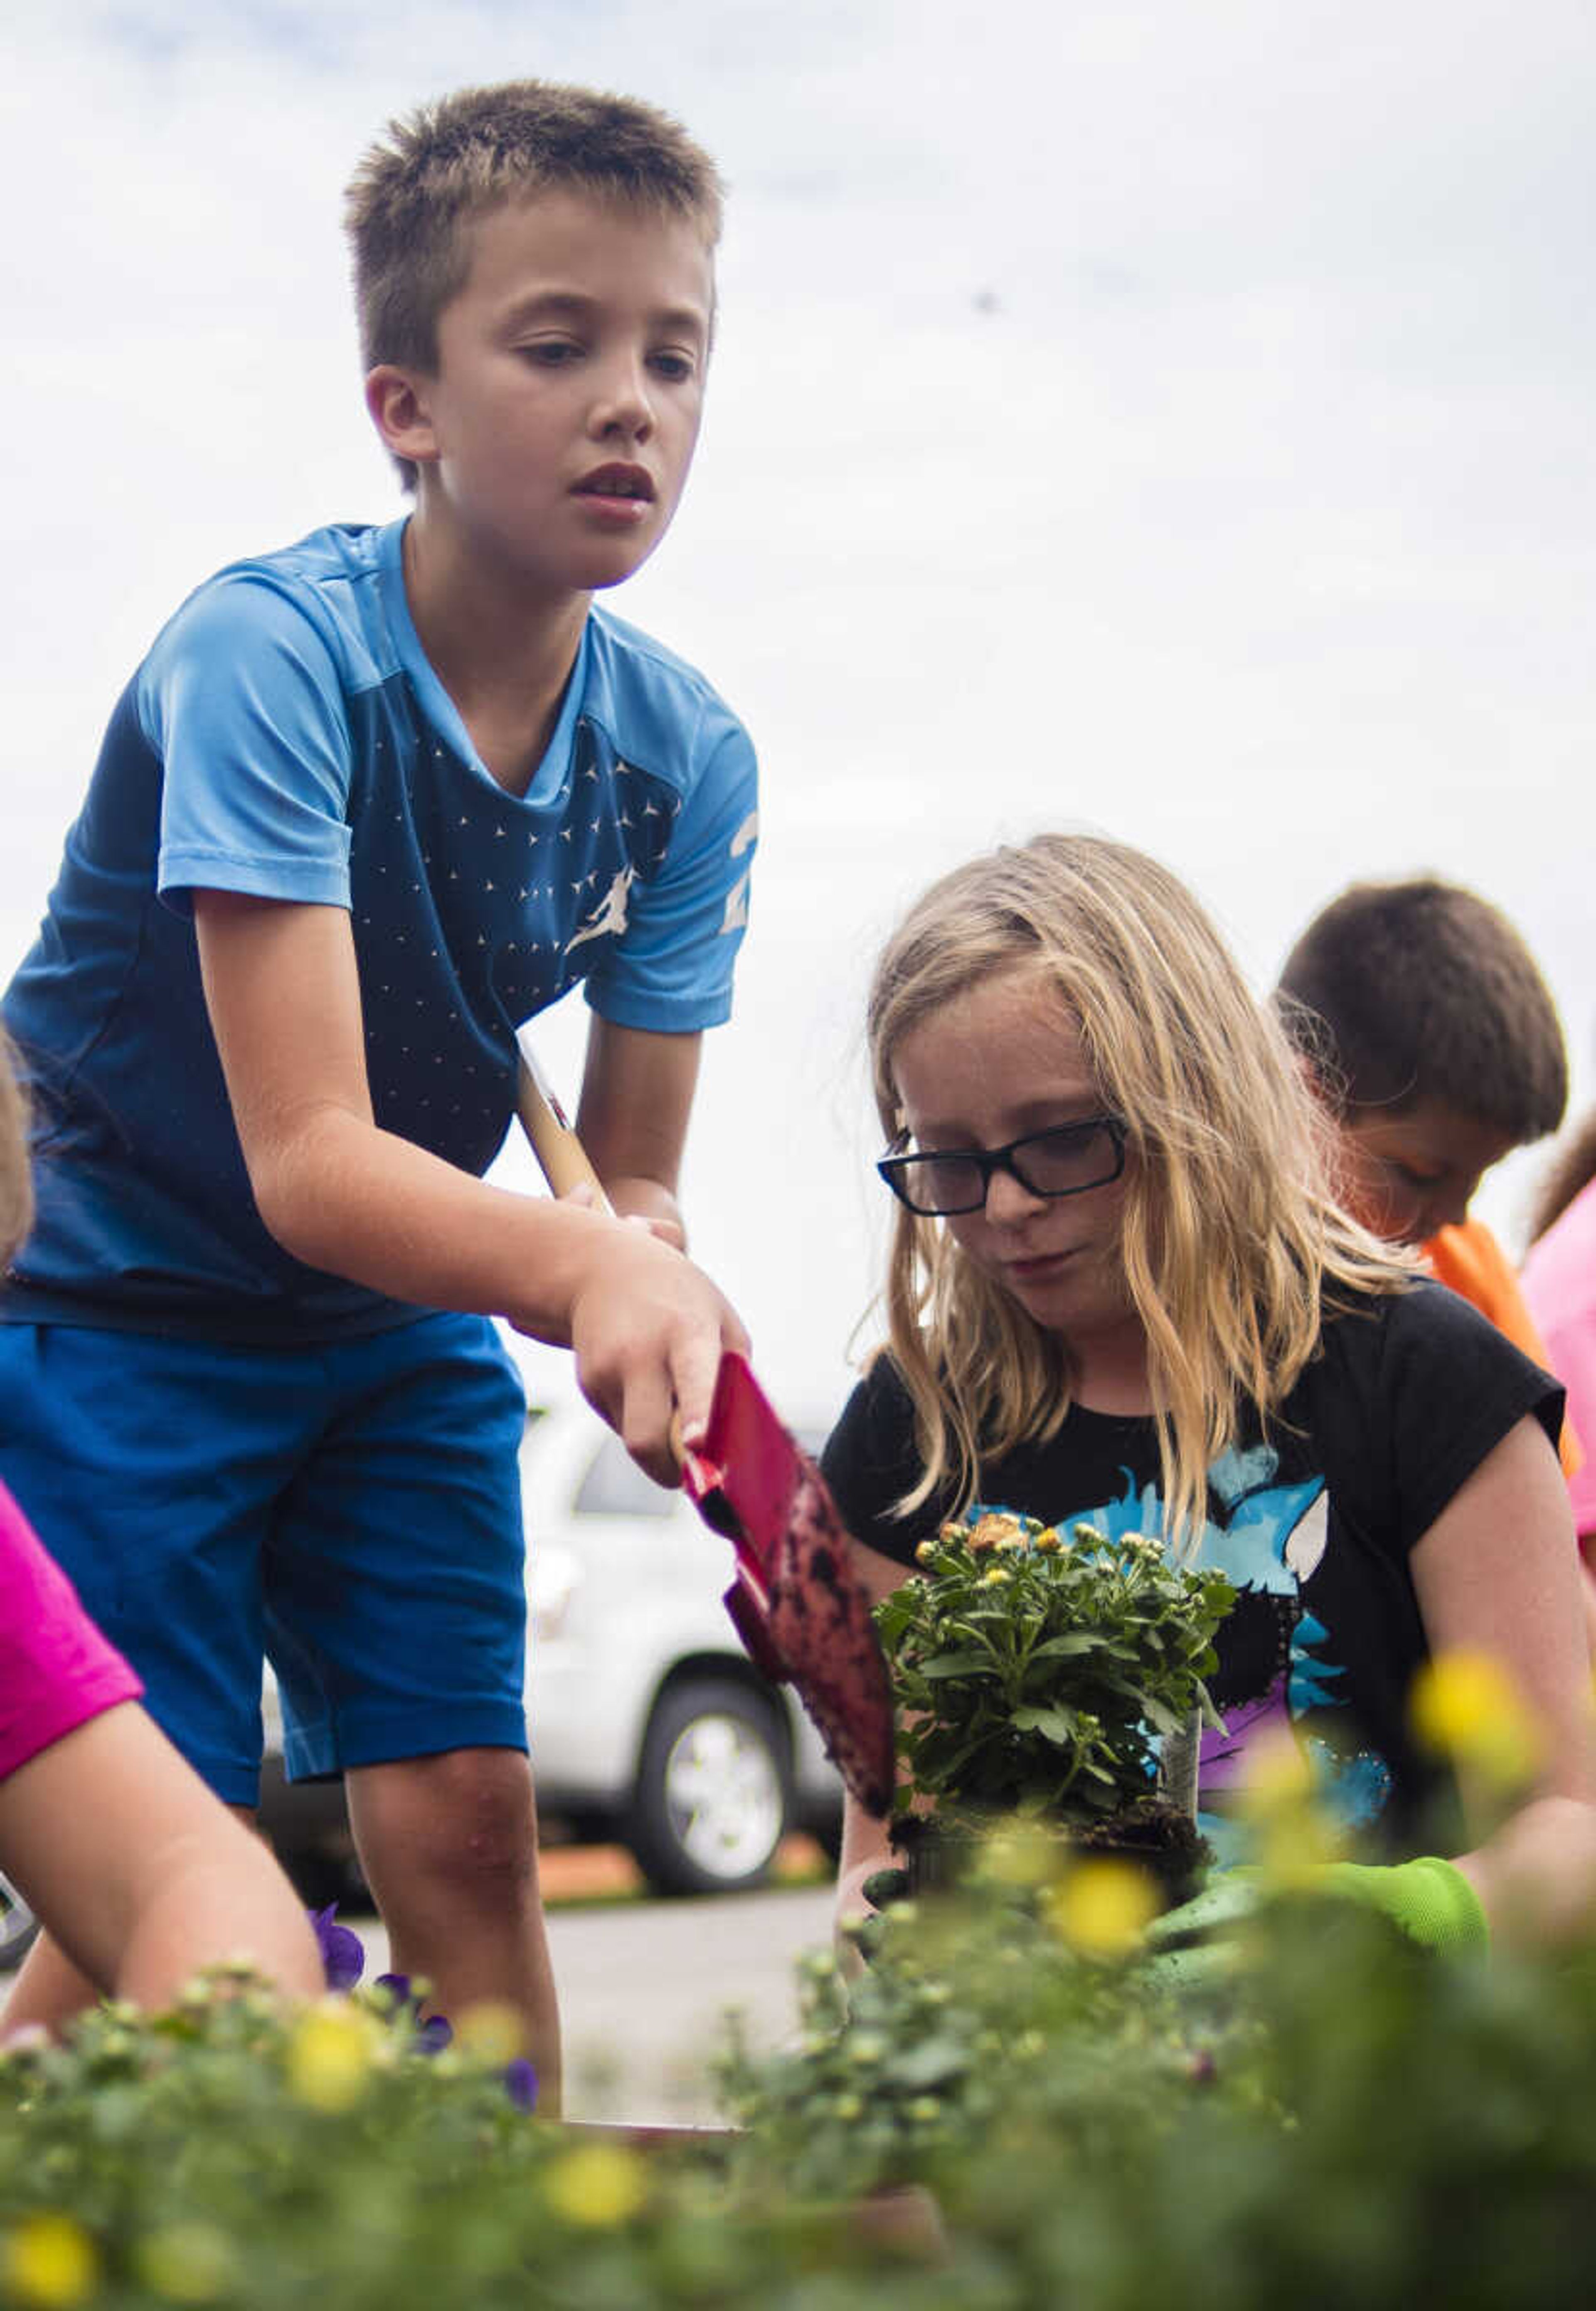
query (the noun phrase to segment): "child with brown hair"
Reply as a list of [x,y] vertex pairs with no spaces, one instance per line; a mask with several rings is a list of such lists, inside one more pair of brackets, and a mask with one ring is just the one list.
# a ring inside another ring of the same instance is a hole
[[[1205,1738],[1200,1801],[1217,1827],[1250,1780],[1261,1736],[1289,1732],[1312,1770],[1322,1801],[1392,1860],[1361,1880],[1391,1912],[1453,1941],[1596,1910],[1596,1739],[1568,1510],[1551,1444],[1561,1414],[1561,1391],[1457,1295],[1422,1278],[1336,1204],[1327,1174],[1323,1124],[1277,1021],[1258,1004],[1191,894],[1152,859],[1100,837],[1050,835],[972,860],[930,888],[889,941],[874,974],[868,1016],[876,1106],[889,1146],[877,1169],[899,1203],[887,1279],[888,1337],[827,1443],[823,1467],[876,1594],[911,1577],[919,1543],[972,1506],[1144,1536],[1227,1574],[1239,1592],[1209,1683],[1227,1730]],[[1422,1662],[1449,1651],[1488,1653],[1510,1679],[1541,1739],[1542,1770],[1531,1800],[1452,1864],[1422,1853],[1458,1802],[1409,1729],[1408,1690]],[[886,1857],[885,1824],[850,1808],[840,1897],[846,1910]]]
[[[1508,1258],[1489,1228],[1468,1211],[1482,1175],[1506,1155],[1557,1129],[1567,1097],[1565,1038],[1552,998],[1525,942],[1501,911],[1468,888],[1428,877],[1351,885],[1314,917],[1291,948],[1275,995],[1281,1017],[1336,1128],[1337,1185],[1343,1202],[1375,1235],[1418,1247],[1436,1278],[1470,1300],[1527,1353],[1545,1364],[1546,1353]],[[1565,1468],[1579,1465],[1579,1446],[1566,1431],[1560,1447]]]
[[[736,1313],[684,1255],[676,1189],[704,1031],[728,1016],[756,825],[754,760],[744,728],[702,676],[594,601],[640,567],[668,530],[696,446],[713,332],[720,187],[712,162],[672,119],[633,100],[529,81],[462,92],[395,124],[355,173],[348,205],[370,416],[414,499],[405,519],[330,526],[208,580],[164,628],[118,705],[41,932],[4,1001],[39,1114],[39,1217],[0,1324],[0,1469],[148,1688],[152,1711],[224,1800],[257,1801],[262,1648],[276,1666],[292,1777],[344,1773],[360,1855],[402,1971],[428,1977],[446,2010],[492,1998],[519,2009],[552,2107],[558,2070],[556,2008],[539,1897],[524,1685],[526,1604],[517,1461],[525,1397],[491,1318],[573,1350],[580,1385],[654,1477],[674,1482],[673,1422],[692,1443],[724,1347],[746,1345]],[[506,1193],[484,1182],[516,1103],[518,1026],[581,981],[593,1013],[578,1122],[615,1208]],[[86,1992],[41,1944],[18,1997],[48,2019]]]

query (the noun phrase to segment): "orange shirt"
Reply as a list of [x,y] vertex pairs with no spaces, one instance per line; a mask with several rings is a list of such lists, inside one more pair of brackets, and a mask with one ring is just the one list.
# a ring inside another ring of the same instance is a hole
[[[1483,1222],[1470,1218],[1461,1225],[1446,1226],[1420,1247],[1435,1277],[1478,1307],[1504,1334],[1546,1371],[1554,1371],[1548,1353],[1523,1298],[1515,1272],[1501,1245]],[[1585,1454],[1571,1423],[1565,1417],[1559,1442],[1559,1457],[1565,1477],[1572,1477],[1584,1463]]]

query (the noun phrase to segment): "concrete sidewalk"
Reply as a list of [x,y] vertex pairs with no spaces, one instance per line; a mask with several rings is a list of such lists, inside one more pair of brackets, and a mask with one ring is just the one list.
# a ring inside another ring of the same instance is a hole
[[[552,1909],[547,1926],[563,2019],[566,2117],[662,2125],[711,2125],[721,2118],[712,2076],[714,2059],[726,2042],[728,2009],[737,2010],[747,2044],[761,2052],[779,2046],[797,2033],[797,1961],[802,1952],[829,1944],[833,1890],[826,1885],[669,1902],[643,1901]],[[387,1939],[375,1917],[342,1917],[365,1945],[367,1980],[387,1968]]]

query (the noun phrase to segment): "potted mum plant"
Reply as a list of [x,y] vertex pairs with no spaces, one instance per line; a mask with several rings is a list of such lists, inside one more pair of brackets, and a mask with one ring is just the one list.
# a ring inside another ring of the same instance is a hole
[[876,1607],[876,1621],[892,1672],[899,1720],[898,1751],[908,1770],[898,1789],[893,1834],[916,1886],[929,1887],[957,1872],[960,1856],[1000,1817],[1029,1817],[1076,1846],[1131,1854],[1151,1871],[1172,1903],[1194,1890],[1208,1853],[1195,1825],[1196,1753],[1202,1723],[1220,1724],[1203,1681],[1217,1664],[1212,1640],[1236,1592],[1221,1573],[1176,1566],[1157,1538],[1129,1533],[1113,1539],[1085,1521],[1064,1532],[1030,1517],[975,1510],[919,1548],[920,1573]]

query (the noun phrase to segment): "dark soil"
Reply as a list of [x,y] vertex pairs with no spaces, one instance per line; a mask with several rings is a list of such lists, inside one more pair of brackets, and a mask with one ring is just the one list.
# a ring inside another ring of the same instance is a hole
[[[1158,1884],[1165,1908],[1176,1907],[1199,1891],[1212,1857],[1211,1849],[1184,1811],[1159,1797],[1148,1797],[1119,1813],[1090,1821],[1058,1825],[1056,1833],[1061,1844],[1077,1852],[1130,1860],[1147,1871]],[[910,1815],[894,1823],[893,1841],[903,1860],[909,1892],[939,1891],[958,1884],[991,1827],[965,1818]]]

